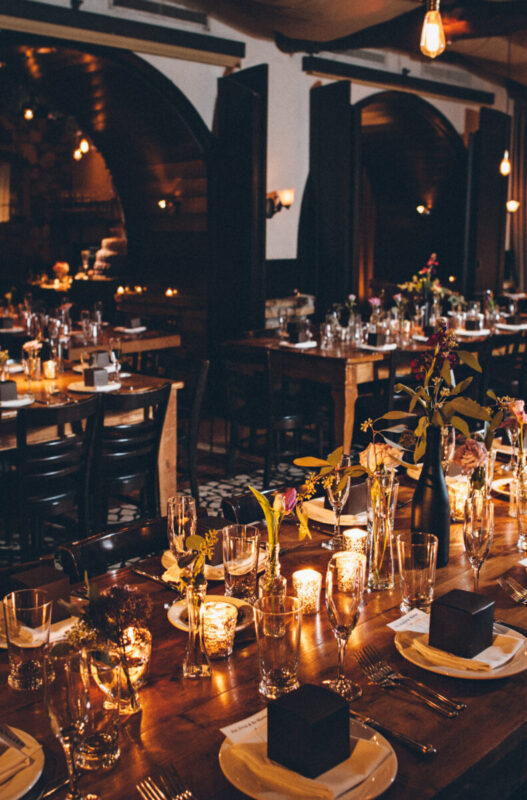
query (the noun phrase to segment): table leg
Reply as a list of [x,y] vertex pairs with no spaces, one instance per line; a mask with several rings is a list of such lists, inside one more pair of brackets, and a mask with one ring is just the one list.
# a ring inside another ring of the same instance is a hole
[[161,439],[158,460],[160,505],[161,515],[166,513],[167,500],[176,493],[177,489],[177,398],[178,386],[174,383],[171,388]]
[[343,439],[344,453],[349,453],[351,445],[355,418],[355,406],[358,395],[356,367],[352,364],[346,364],[344,395],[344,412]]

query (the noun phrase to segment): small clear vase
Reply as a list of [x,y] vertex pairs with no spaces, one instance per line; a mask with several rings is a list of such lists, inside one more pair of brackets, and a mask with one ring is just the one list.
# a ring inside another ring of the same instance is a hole
[[511,489],[511,495],[514,490],[517,510],[518,534],[518,539],[517,546],[519,551],[523,552],[527,551],[527,470],[523,453],[519,459],[517,468]]
[[281,569],[279,557],[280,547],[278,543],[273,544],[267,543],[266,547],[267,551],[267,566],[262,576],[259,581],[258,593],[259,597],[270,596],[276,596],[285,597],[287,592],[287,579],[281,575]]
[[370,535],[370,551],[368,585],[369,591],[391,590],[394,586],[394,564],[393,527],[394,511],[397,491],[394,482],[394,475],[392,471],[377,472],[367,480],[368,486],[368,524]]
[[188,622],[188,641],[183,663],[183,677],[195,679],[200,678],[211,677],[212,669],[210,661],[203,643],[203,605],[206,593],[206,582],[198,585],[190,584],[186,591]]

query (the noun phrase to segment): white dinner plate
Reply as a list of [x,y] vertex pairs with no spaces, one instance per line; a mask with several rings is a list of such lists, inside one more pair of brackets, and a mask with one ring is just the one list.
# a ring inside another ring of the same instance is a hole
[[[1,800],[18,800],[24,796],[36,783],[42,774],[45,758],[41,745],[32,755],[33,761],[26,766],[22,768],[8,780],[0,785],[0,794]],[[38,741],[34,739],[31,735],[17,728],[10,726],[12,731],[24,742],[25,746],[30,747],[31,751],[39,746]]]
[[[223,563],[212,565],[205,562],[204,571],[205,580],[220,581],[224,580],[224,568]],[[264,545],[260,545],[258,561],[258,573],[264,571],[267,566],[268,558],[267,551]],[[167,570],[175,564],[176,560],[171,551],[167,550],[162,553],[161,562],[162,566]]]
[[144,326],[140,326],[135,328],[127,328],[122,326],[114,327],[114,331],[116,332],[128,334],[138,334],[146,331],[148,327]]
[[[517,632],[508,628],[507,635],[521,640],[525,643],[516,653],[510,661],[500,667],[486,671],[477,672],[473,670],[459,669],[442,665],[435,665],[426,659],[424,655],[411,646],[411,639],[412,635],[422,636],[421,633],[409,631],[400,631],[395,634],[394,643],[399,653],[409,662],[426,670],[451,677],[474,680],[490,680],[508,677],[527,670],[527,639]],[[410,640],[406,645],[402,642],[402,634]]]
[[418,334],[414,334],[412,337],[413,340],[419,342],[426,343],[430,337],[423,335]]
[[[364,781],[343,794],[339,795],[339,800],[372,800],[384,792],[393,782],[397,774],[398,766],[397,758],[392,746],[381,734],[354,720],[350,719],[350,737],[355,739],[361,738],[375,742],[389,750],[389,754],[382,762]],[[276,793],[272,793],[272,787],[267,784],[263,775],[256,777],[250,770],[245,770],[238,760],[233,761],[229,754],[233,744],[226,738],[220,747],[219,756],[220,766],[227,780],[239,790],[255,800],[266,800],[270,797],[279,797]],[[288,795],[281,795],[282,800],[287,800]]]
[[[324,498],[314,498],[303,503],[303,509],[307,512],[308,518],[324,524],[333,525],[335,520],[335,516],[333,510],[324,507]],[[367,512],[365,511],[356,515],[346,514],[342,514],[341,519],[341,525],[348,526],[366,524],[367,520]]]
[[[236,631],[240,631],[250,626],[254,620],[253,607],[242,599],[220,595],[205,595],[205,602],[224,602],[232,605],[240,609],[236,629]],[[169,621],[177,628],[183,631],[188,631],[188,617],[186,600],[181,600],[174,603],[170,608],[167,615]]]
[[[74,372],[82,374],[85,371],[83,370],[87,367],[84,367],[80,364],[76,364],[71,368]],[[108,364],[110,365],[106,365],[103,367],[108,373],[112,373],[115,372],[115,366],[112,364]]]
[[379,352],[385,352],[390,351],[396,349],[397,345],[396,343],[390,343],[378,346],[375,346],[364,343],[359,345],[359,349],[361,349]]
[[2,329],[0,329],[0,333],[5,334],[18,334],[24,332],[25,329],[22,327],[17,327],[19,326],[15,327]]
[[81,381],[77,382],[74,382],[68,385],[68,390],[79,393],[86,393],[109,392],[115,391],[121,388],[121,383],[114,382],[101,386],[87,386]]
[[33,402],[33,397],[26,395],[21,395],[14,399],[10,400],[0,401],[0,408],[4,408],[8,409],[13,408],[17,408],[29,405]]
[[473,331],[462,329],[456,329],[455,332],[456,336],[467,337],[481,337],[490,335],[491,332],[490,329],[482,329]]
[[10,374],[20,373],[24,371],[24,367],[23,367],[22,363],[10,360],[8,360],[7,365],[8,370]]
[[517,324],[498,323],[496,326],[499,329],[511,331],[513,332],[516,331],[527,330],[527,323]]
[[506,498],[510,498],[510,486],[512,478],[512,472],[511,475],[507,477],[503,477],[492,481],[491,488],[493,492],[502,497]]

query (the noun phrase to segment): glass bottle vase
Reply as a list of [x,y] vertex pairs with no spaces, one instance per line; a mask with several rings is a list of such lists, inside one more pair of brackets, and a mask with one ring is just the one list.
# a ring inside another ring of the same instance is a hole
[[369,591],[391,590],[394,586],[393,518],[393,505],[395,500],[393,471],[378,471],[368,478],[368,524],[370,535],[370,550],[368,584]]
[[285,597],[287,590],[287,579],[281,575],[281,569],[279,557],[280,547],[278,543],[272,544],[268,542],[266,546],[267,552],[267,563],[265,571],[259,581],[259,597],[270,596],[276,596]]
[[426,432],[427,440],[422,470],[418,480],[412,501],[411,522],[411,532],[425,532],[437,535],[438,541],[437,568],[443,567],[448,563],[449,557],[450,525],[450,506],[447,488],[441,462],[441,428],[429,425]]
[[522,552],[527,551],[527,468],[525,462],[525,458],[522,452],[519,458],[511,490],[515,495],[517,513],[518,533],[518,537],[517,548]]
[[198,678],[211,677],[212,669],[209,658],[203,643],[203,605],[206,593],[206,582],[198,584],[190,584],[186,590],[188,621],[188,640],[183,663],[183,677],[194,679]]

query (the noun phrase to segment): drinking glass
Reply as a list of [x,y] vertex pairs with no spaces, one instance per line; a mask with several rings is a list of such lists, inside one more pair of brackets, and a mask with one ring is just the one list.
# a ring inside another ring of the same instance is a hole
[[256,526],[244,525],[230,525],[223,528],[223,556],[225,587],[225,595],[243,599],[252,604],[257,599],[257,579],[259,536],[259,531]]
[[478,591],[479,576],[482,565],[490,553],[494,532],[494,506],[491,499],[480,493],[476,493],[468,498],[465,504],[465,514],[463,528],[463,533],[465,549],[474,574],[474,592]]
[[433,597],[437,557],[438,541],[436,536],[429,533],[415,532],[400,534],[396,538],[402,599],[400,610],[405,613],[414,608],[429,612]]
[[351,465],[351,459],[349,455],[343,455],[337,469],[332,476],[329,484],[326,489],[328,498],[333,510],[335,520],[333,534],[331,538],[322,542],[322,547],[333,551],[345,549],[341,531],[340,521],[343,508],[348,498],[350,487],[350,477],[342,474],[344,469]]
[[450,425],[444,425],[441,430],[441,461],[443,470],[445,477],[448,473],[449,467],[454,455],[456,443],[456,437],[455,428]]
[[268,595],[259,598],[255,603],[254,612],[260,674],[259,693],[269,699],[275,699],[282,695],[295,689],[300,685],[298,675],[302,610],[302,603],[297,597]]
[[43,664],[45,652],[48,645],[51,621],[52,601],[46,591],[33,589],[13,591],[4,598],[3,605],[5,617],[9,667],[8,683],[11,688],[19,690],[36,690],[43,684]]
[[74,759],[76,766],[89,771],[108,770],[116,763],[120,754],[119,742],[120,692],[122,681],[122,670],[119,658],[110,654],[107,650],[103,652],[92,650],[87,653],[88,669],[88,698],[89,708],[86,726],[75,750]]
[[122,343],[120,337],[111,337],[108,342],[110,358],[113,365],[114,366],[116,381],[119,382],[119,377],[121,368],[122,348]]
[[62,746],[67,766],[69,782],[69,791],[65,800],[99,800],[98,796],[90,793],[85,795],[79,790],[78,783],[79,777],[75,762],[75,754],[89,721],[89,667],[86,650],[76,651],[70,648],[64,643],[57,643],[46,655],[44,661],[44,699],[52,730]]
[[83,344],[88,346],[90,337],[91,329],[91,316],[89,310],[83,309],[80,313],[80,321],[82,330],[83,338]]
[[176,558],[186,552],[185,542],[188,536],[194,535],[196,531],[197,515],[195,499],[190,495],[178,493],[172,497],[168,498],[167,505],[167,526],[169,546],[172,553]]
[[343,665],[346,645],[359,617],[364,581],[364,560],[353,553],[347,552],[340,552],[333,555],[328,565],[326,577],[326,607],[329,620],[338,643],[338,673],[336,678],[322,682],[349,701],[358,698],[362,693],[362,688],[344,675]]

